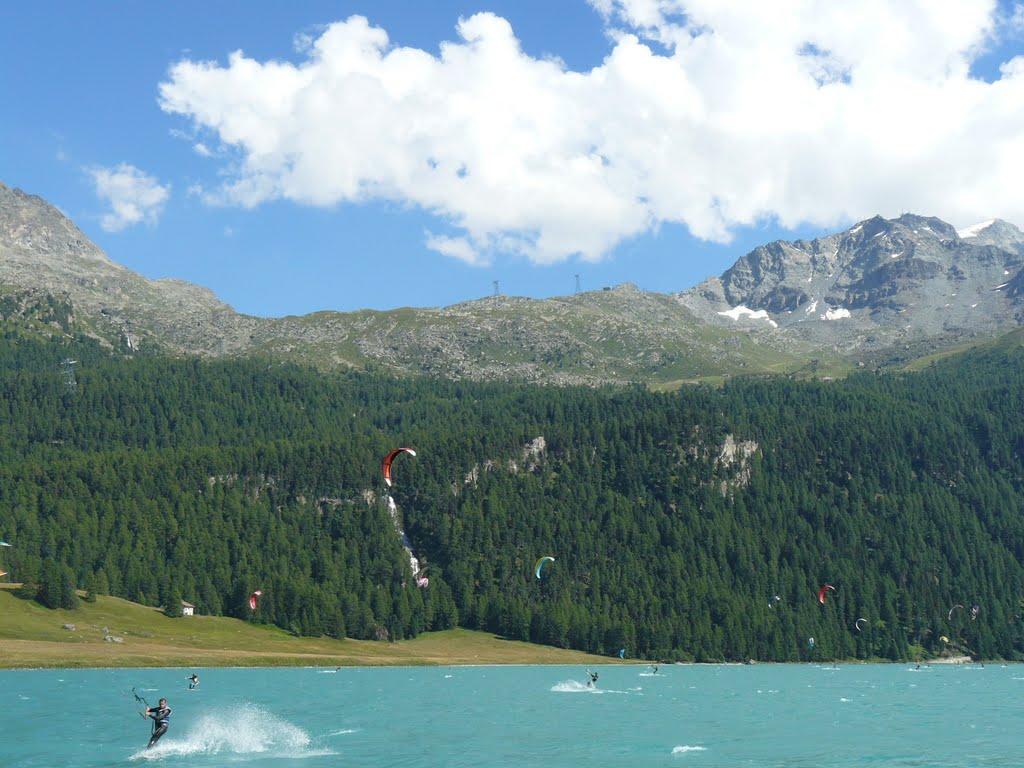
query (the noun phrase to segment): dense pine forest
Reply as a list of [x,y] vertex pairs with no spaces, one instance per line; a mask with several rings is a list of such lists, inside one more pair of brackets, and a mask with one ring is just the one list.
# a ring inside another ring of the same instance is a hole
[[[1024,350],[1018,338],[904,374],[861,373],[842,381],[799,381],[780,378],[734,379],[722,388],[688,387],[674,393],[652,393],[642,387],[597,389],[458,382],[357,373],[334,375],[257,360],[212,363],[153,357],[118,358],[83,339],[73,344],[36,341],[9,330],[0,344],[0,540],[0,567],[46,605],[74,599],[71,586],[163,607],[193,602],[199,611],[273,623],[299,634],[397,640],[452,626],[485,629],[508,637],[626,657],[671,660],[804,660],[938,657],[968,653],[985,658],[1024,659]],[[428,566],[429,587],[417,588],[387,503],[390,491],[416,556]],[[380,458],[399,445],[418,450],[395,460],[393,489],[382,482]],[[543,555],[555,557],[536,579],[533,563]],[[245,598],[257,587],[264,593],[255,612]],[[821,605],[819,588],[834,585]]]

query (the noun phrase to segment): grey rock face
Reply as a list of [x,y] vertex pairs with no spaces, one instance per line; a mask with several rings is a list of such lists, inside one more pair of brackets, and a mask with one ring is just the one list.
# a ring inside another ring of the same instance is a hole
[[760,333],[788,336],[846,355],[910,345],[924,351],[960,340],[1008,332],[1020,324],[1021,308],[1019,291],[1024,287],[1024,234],[1013,225],[997,220],[960,232],[938,219],[907,214],[889,221],[877,216],[838,234],[810,241],[776,242],[754,249],[721,276],[674,296],[705,322],[720,325],[741,325]]
[[108,259],[71,221],[42,199],[0,184],[0,285],[9,290],[42,290],[70,301],[79,320],[87,324],[99,338],[112,342],[128,339],[136,350],[154,343],[171,352],[212,357],[248,347],[248,331],[260,325],[260,319],[240,315],[217,299],[211,291],[179,280],[149,280]]

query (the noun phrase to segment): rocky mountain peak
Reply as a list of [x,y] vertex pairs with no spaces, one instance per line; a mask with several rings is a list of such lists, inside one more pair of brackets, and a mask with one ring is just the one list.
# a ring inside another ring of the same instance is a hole
[[952,239],[956,237],[956,231],[953,226],[935,217],[929,217],[906,213],[897,218],[887,222],[892,230],[900,230],[912,234],[930,238],[935,237],[942,239]]
[[17,188],[13,189],[0,182],[0,241],[5,245],[52,256],[88,259],[112,264],[103,252],[90,241],[74,224],[55,207],[40,197],[28,194]]
[[721,275],[675,297],[703,320],[782,335],[789,333],[814,344],[824,344],[836,350],[927,343],[993,333],[1016,326],[1024,319],[1024,271],[1024,233],[1005,221],[993,220],[960,231],[936,217],[905,214],[891,220],[876,216],[862,221],[843,232],[810,241],[777,241],[754,249]]
[[1024,253],[1024,233],[1014,225],[1000,219],[991,219],[971,226],[957,232],[958,237],[969,244],[977,246],[992,246]]

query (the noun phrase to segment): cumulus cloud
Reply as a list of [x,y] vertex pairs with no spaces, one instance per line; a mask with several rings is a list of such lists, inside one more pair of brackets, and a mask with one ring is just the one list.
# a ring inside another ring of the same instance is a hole
[[92,178],[97,195],[112,208],[101,219],[101,227],[107,232],[119,232],[132,225],[143,222],[155,225],[170,194],[170,185],[161,185],[156,178],[129,164],[121,164],[115,167],[94,167],[86,169]]
[[472,266],[486,266],[490,264],[490,260],[483,256],[478,251],[466,238],[438,235],[428,232],[425,241],[425,245],[428,249],[463,262]]
[[995,83],[972,78],[970,66],[1010,21],[993,0],[777,0],[590,0],[607,23],[610,53],[591,71],[571,71],[558,60],[524,54],[508,21],[486,12],[458,21],[457,40],[443,43],[437,53],[391,45],[386,32],[358,16],[326,26],[318,37],[296,38],[297,62],[258,61],[237,50],[224,63],[184,60],[174,65],[159,90],[162,110],[184,116],[215,143],[226,181],[207,194],[222,202],[252,207],[274,198],[321,206],[376,200],[393,200],[431,212],[455,229],[456,237],[427,236],[429,248],[472,264],[489,254],[512,252],[538,263],[601,258],[623,240],[666,223],[684,224],[697,237],[726,242],[736,227],[773,219],[784,226],[831,225],[870,215],[912,210],[967,224],[996,212],[1005,219],[1024,220],[1016,170],[1024,164],[1024,58],[1004,63]]
[[1024,4],[1016,2],[1013,6],[1007,21],[1007,25],[1011,32],[1018,34],[1024,33]]

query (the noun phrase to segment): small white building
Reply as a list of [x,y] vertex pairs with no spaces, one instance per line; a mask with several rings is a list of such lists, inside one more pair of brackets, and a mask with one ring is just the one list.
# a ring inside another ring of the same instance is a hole
[[194,615],[195,606],[183,600],[181,602],[183,616],[190,616]]

